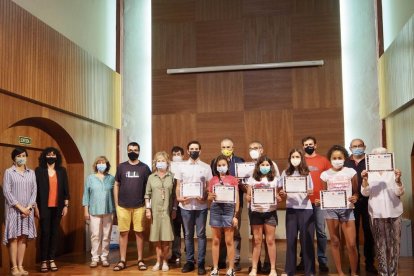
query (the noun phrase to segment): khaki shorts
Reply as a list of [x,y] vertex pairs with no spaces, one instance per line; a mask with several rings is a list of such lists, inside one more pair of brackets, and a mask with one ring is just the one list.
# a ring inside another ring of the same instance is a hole
[[125,232],[130,230],[130,225],[132,220],[133,226],[133,228],[135,232],[143,232],[144,230],[145,208],[146,207],[132,208],[124,208],[120,206],[117,206],[116,209],[118,224],[118,228],[119,232]]

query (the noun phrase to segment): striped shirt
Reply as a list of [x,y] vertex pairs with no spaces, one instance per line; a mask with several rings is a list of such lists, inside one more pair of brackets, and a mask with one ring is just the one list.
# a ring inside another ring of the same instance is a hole
[[14,206],[17,204],[26,207],[35,205],[37,192],[36,178],[33,170],[27,168],[22,172],[17,171],[17,169],[14,165],[5,171],[3,182],[3,191],[5,199],[5,230],[3,239],[3,243],[7,244],[9,239],[16,238],[23,235],[27,235],[28,239],[32,239],[36,237],[36,229],[34,221],[34,212],[32,211],[28,217],[23,218],[20,211]]

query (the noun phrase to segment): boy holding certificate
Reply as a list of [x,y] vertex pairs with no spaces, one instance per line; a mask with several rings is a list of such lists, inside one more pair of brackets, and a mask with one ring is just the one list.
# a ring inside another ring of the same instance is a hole
[[357,181],[357,175],[355,169],[344,167],[344,162],[348,155],[347,151],[344,147],[334,144],[328,152],[327,157],[331,162],[332,168],[322,173],[320,177],[328,191],[321,191],[321,197],[320,199],[322,208],[326,210],[326,219],[331,240],[331,249],[335,264],[339,275],[345,275],[342,270],[340,252],[340,227],[344,234],[350,262],[352,276],[356,275],[358,258],[356,246],[356,241],[355,218],[353,213],[354,203],[358,200]]
[[229,261],[229,268],[227,271],[226,276],[235,276],[234,265],[234,247],[233,243],[234,231],[238,224],[237,215],[239,207],[238,186],[238,180],[229,174],[229,162],[226,156],[220,155],[214,162],[213,172],[214,176],[210,182],[209,187],[209,201],[212,201],[210,208],[210,223],[213,239],[212,248],[213,268],[210,274],[212,276],[219,275],[219,268],[218,264],[219,260],[219,251],[222,229],[224,229],[224,232],[227,249],[227,257]]
[[254,243],[252,259],[252,268],[249,276],[257,276],[257,267],[261,249],[263,234],[265,235],[266,242],[268,249],[269,257],[271,266],[271,270],[269,276],[276,276],[276,256],[275,233],[277,222],[277,215],[276,211],[277,207],[277,202],[282,200],[276,193],[277,183],[276,169],[272,160],[265,155],[258,158],[252,177],[249,178],[247,182],[248,186],[248,191],[246,195],[246,200],[250,203],[249,218],[253,234]]
[[297,243],[298,232],[300,232],[300,240],[302,251],[302,259],[304,263],[304,269],[305,275],[315,275],[315,269],[314,234],[315,228],[315,224],[312,205],[309,197],[313,192],[313,184],[312,179],[309,173],[309,169],[305,162],[303,150],[298,149],[292,149],[289,154],[288,162],[289,166],[282,174],[278,184],[279,194],[282,198],[286,198],[286,237],[287,245],[285,271],[288,276],[292,276],[296,273]]

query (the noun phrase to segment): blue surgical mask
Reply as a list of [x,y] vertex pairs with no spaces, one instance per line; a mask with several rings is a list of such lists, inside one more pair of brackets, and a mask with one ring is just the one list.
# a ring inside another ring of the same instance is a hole
[[107,170],[107,165],[105,164],[97,164],[96,167],[97,165],[97,170],[102,173],[105,172],[106,168]]
[[269,173],[271,169],[270,166],[261,166],[260,168],[260,172],[264,175],[268,174]]
[[355,155],[359,156],[360,155],[364,154],[364,149],[362,148],[354,148],[356,149],[352,149],[352,154]]
[[220,173],[226,173],[228,169],[228,167],[226,166],[217,166],[217,171]]
[[158,161],[160,162],[156,162],[156,168],[159,169],[163,170],[167,169],[167,162],[166,162]]

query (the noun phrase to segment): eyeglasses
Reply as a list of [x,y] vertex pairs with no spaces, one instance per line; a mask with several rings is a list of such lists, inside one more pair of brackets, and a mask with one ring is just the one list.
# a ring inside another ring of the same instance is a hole
[[262,147],[249,147],[249,150],[257,150],[262,149]]
[[362,144],[358,145],[352,145],[351,147],[352,149],[363,148],[366,146]]

